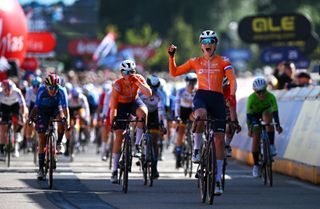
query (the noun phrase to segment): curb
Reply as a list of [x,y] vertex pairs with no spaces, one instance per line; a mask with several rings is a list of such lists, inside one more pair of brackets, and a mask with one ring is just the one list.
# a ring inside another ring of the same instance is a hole
[[[293,177],[295,177],[308,182],[318,185],[320,185],[320,167],[312,166],[302,163],[290,160],[284,159],[276,158],[273,164],[273,171]],[[244,151],[234,147],[232,149],[232,157],[236,159],[249,165],[253,165],[253,161],[251,152]]]

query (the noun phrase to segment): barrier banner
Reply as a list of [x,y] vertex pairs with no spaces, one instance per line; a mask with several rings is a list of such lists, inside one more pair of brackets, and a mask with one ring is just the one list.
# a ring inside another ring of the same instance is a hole
[[296,101],[298,100],[290,100],[292,101],[286,100],[278,100],[278,107],[280,122],[283,129],[283,132],[279,135],[276,131],[275,142],[278,154],[277,156],[279,157],[283,157],[289,143],[289,141],[292,135],[292,130],[293,130],[297,120],[300,111],[303,104],[302,100]]
[[246,121],[246,107],[247,97],[240,99],[237,103],[237,114],[239,122],[242,128],[241,132],[237,134],[235,134],[233,139],[231,145],[232,146],[236,147],[244,151],[248,151],[251,152],[251,139],[248,135],[248,131]]
[[320,131],[319,127],[320,121],[320,100],[306,100],[303,105],[300,113],[297,119],[295,126],[291,129],[292,133],[289,141],[290,141],[284,154],[284,158],[293,160],[315,166],[320,166],[320,139],[319,141]]

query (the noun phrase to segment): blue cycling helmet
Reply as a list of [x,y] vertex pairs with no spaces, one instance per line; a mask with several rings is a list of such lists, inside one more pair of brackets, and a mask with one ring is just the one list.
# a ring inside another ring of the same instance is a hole
[[31,83],[32,87],[37,88],[39,87],[42,81],[41,77],[38,76],[34,78],[31,80]]
[[80,93],[82,93],[81,88],[78,87],[74,87],[71,91],[71,93],[72,97],[76,97],[75,98],[79,97]]

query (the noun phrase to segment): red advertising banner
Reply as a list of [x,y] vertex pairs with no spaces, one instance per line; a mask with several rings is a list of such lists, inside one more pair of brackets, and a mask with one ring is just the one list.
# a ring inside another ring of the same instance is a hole
[[34,71],[38,68],[39,62],[37,58],[33,57],[26,57],[23,62],[21,66],[22,69]]
[[20,5],[17,0],[12,0],[10,1],[0,1],[0,57],[2,56],[9,60],[17,60],[19,65],[22,63],[27,47],[27,22],[26,17]]
[[76,39],[71,41],[70,41],[68,45],[68,51],[71,55],[75,56],[90,55],[90,56],[94,54],[95,51],[99,45],[100,41],[96,39]]
[[27,50],[28,52],[37,53],[47,53],[53,51],[56,45],[56,40],[53,34],[49,32],[29,32],[28,35],[28,46]]

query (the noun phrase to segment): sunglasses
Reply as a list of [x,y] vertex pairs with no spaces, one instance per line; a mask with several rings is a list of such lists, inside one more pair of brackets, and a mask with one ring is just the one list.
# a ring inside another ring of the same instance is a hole
[[134,74],[134,71],[130,70],[129,71],[125,70],[122,70],[123,75],[129,75]]
[[265,90],[260,90],[255,92],[258,93],[256,94],[260,95],[265,93]]
[[57,86],[47,86],[47,89],[51,91],[55,91],[57,88]]
[[201,44],[205,45],[210,44],[215,44],[216,43],[214,39],[210,38],[205,38],[207,39],[202,39],[201,42]]

